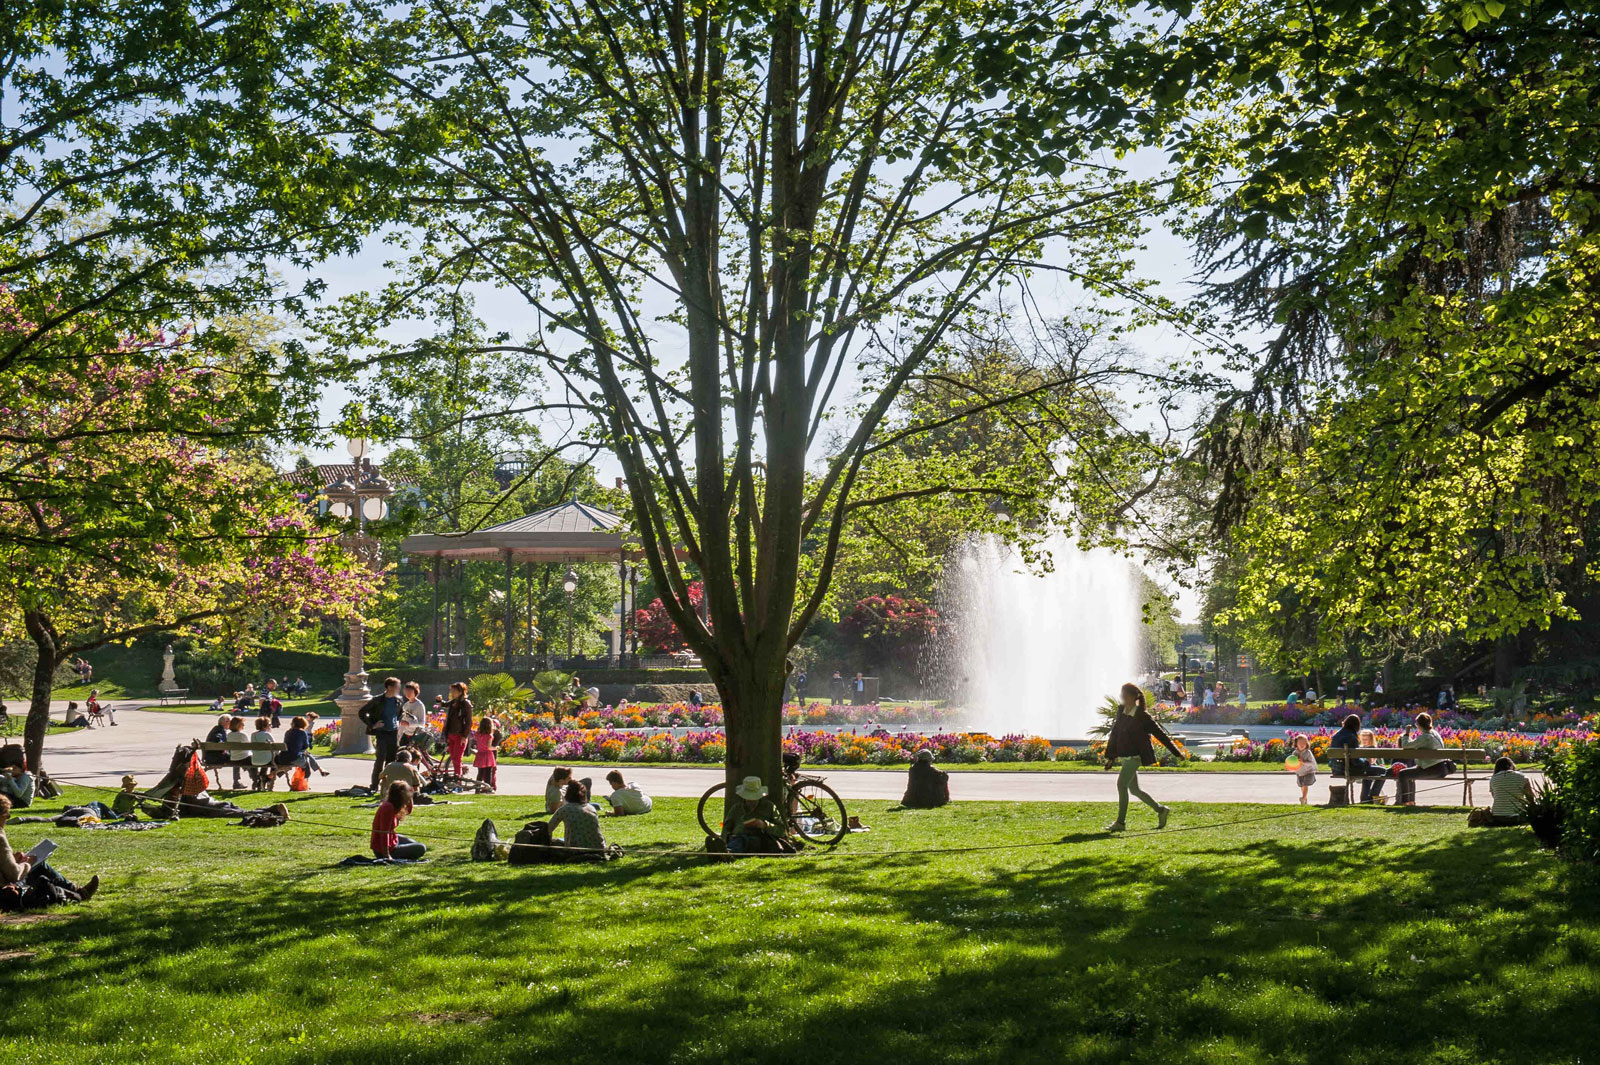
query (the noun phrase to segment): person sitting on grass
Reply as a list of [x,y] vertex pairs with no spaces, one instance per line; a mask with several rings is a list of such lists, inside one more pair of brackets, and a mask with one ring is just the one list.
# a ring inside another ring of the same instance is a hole
[[613,770],[607,774],[606,780],[613,789],[607,798],[612,808],[611,813],[615,816],[640,815],[651,813],[654,801],[636,785],[626,782],[620,771]]
[[1495,763],[1490,783],[1492,802],[1487,823],[1491,826],[1507,826],[1528,823],[1528,806],[1534,801],[1533,789],[1527,777],[1516,769],[1514,761],[1509,756],[1501,756]]
[[785,822],[777,807],[768,796],[769,790],[757,776],[746,776],[727,801],[721,841],[727,853],[776,853],[784,850]]
[[136,812],[139,799],[137,792],[137,779],[131,775],[124,775],[121,779],[121,789],[114,798],[111,807],[113,814],[120,818],[127,818],[133,816]]
[[399,751],[395,761],[386,766],[380,778],[380,792],[386,793],[396,780],[406,783],[414,793],[421,789],[424,783],[422,775],[413,763],[414,753],[408,749]]
[[92,726],[88,716],[81,712],[78,705],[75,701],[69,701],[64,714],[64,725],[68,727],[87,728]]
[[551,817],[548,824],[550,834],[553,842],[557,826],[564,826],[564,846],[586,852],[603,853],[606,847],[595,808],[589,803],[587,793],[579,781],[569,781],[564,790],[563,801]]
[[932,749],[924,748],[919,750],[908,772],[908,785],[900,804],[905,808],[926,809],[942,806],[950,802],[949,787],[949,773],[934,767],[934,755]]
[[545,787],[545,808],[547,814],[554,814],[562,803],[564,794],[568,784],[572,781],[573,770],[569,767],[559,766],[553,769]]
[[19,763],[11,766],[8,770],[0,771],[0,794],[7,798],[15,808],[26,808],[31,806],[36,795],[36,777],[26,769],[25,764]]
[[381,860],[419,860],[427,853],[426,845],[397,833],[398,825],[413,811],[412,790],[406,782],[397,780],[389,785],[385,799],[375,811],[371,832],[370,845],[375,857]]
[[15,912],[62,903],[88,901],[99,889],[98,874],[81,887],[68,880],[45,862],[36,862],[30,854],[13,851],[4,831],[12,809],[9,799],[0,794],[0,911]]

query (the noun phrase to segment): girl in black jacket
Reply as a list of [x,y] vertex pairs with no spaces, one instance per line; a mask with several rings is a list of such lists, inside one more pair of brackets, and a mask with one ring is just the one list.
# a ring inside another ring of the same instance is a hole
[[1153,736],[1181,760],[1184,756],[1165,731],[1147,712],[1144,693],[1138,686],[1128,683],[1121,687],[1121,710],[1113,724],[1104,753],[1108,766],[1119,766],[1118,782],[1119,809],[1116,821],[1105,828],[1109,832],[1124,831],[1130,792],[1151,807],[1157,813],[1157,828],[1165,828],[1169,815],[1168,808],[1158,803],[1139,787],[1138,770],[1141,765],[1153,765],[1156,760],[1151,741]]

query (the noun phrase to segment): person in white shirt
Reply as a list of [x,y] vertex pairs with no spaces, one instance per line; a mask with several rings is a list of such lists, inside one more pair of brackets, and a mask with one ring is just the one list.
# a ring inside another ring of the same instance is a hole
[[626,783],[621,773],[614,770],[607,774],[607,781],[613,790],[608,796],[613,815],[617,816],[649,814],[653,808],[653,800],[635,785]]
[[[1418,764],[1402,770],[1396,774],[1397,788],[1397,803],[1405,805],[1415,805],[1416,790],[1414,781],[1419,778],[1442,778],[1450,773],[1450,764],[1443,760],[1418,761]],[[1441,750],[1445,747],[1442,740],[1433,729],[1432,716],[1425,712],[1418,714],[1415,720],[1416,732],[1401,744],[1402,748]]]
[[427,706],[420,700],[420,685],[413,681],[405,684],[402,690],[403,700],[400,713],[400,747],[411,745],[413,736],[426,731],[427,717]]
[[[250,752],[243,750],[231,750],[229,755],[233,772],[233,790],[242,790],[241,770],[250,759]],[[229,730],[226,735],[226,741],[230,743],[248,743],[251,737],[244,731],[244,718],[234,716],[229,722]]]
[[[269,749],[259,749],[249,752],[252,766],[251,771],[253,786],[258,788],[265,787],[270,791],[273,780],[271,765],[274,752]],[[256,731],[249,736],[249,741],[255,744],[270,744],[276,741],[270,730],[270,718],[262,717],[256,720]]]
[[1527,808],[1534,798],[1532,787],[1527,777],[1516,770],[1514,761],[1509,757],[1503,756],[1496,761],[1490,783],[1492,802],[1488,824],[1498,826],[1522,824],[1528,822]]

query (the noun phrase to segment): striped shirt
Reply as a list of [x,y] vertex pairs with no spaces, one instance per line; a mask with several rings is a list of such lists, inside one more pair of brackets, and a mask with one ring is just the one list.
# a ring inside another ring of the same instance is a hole
[[1513,770],[1507,770],[1494,773],[1490,781],[1490,789],[1492,797],[1492,815],[1496,817],[1523,817],[1526,813],[1526,799],[1525,790],[1528,786],[1527,777],[1521,773]]

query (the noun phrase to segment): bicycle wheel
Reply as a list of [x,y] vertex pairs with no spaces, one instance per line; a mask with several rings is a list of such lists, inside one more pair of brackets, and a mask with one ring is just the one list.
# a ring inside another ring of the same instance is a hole
[[[701,828],[707,836],[716,835],[720,836],[721,832],[723,799],[721,793],[726,789],[726,781],[713,786],[704,793],[700,799],[697,809],[697,815]],[[715,796],[717,805],[715,809],[715,827],[707,818],[707,807]]]
[[834,846],[848,832],[848,818],[843,800],[830,787],[818,780],[804,780],[791,792],[793,807],[791,823],[796,833],[811,843],[824,846]]

